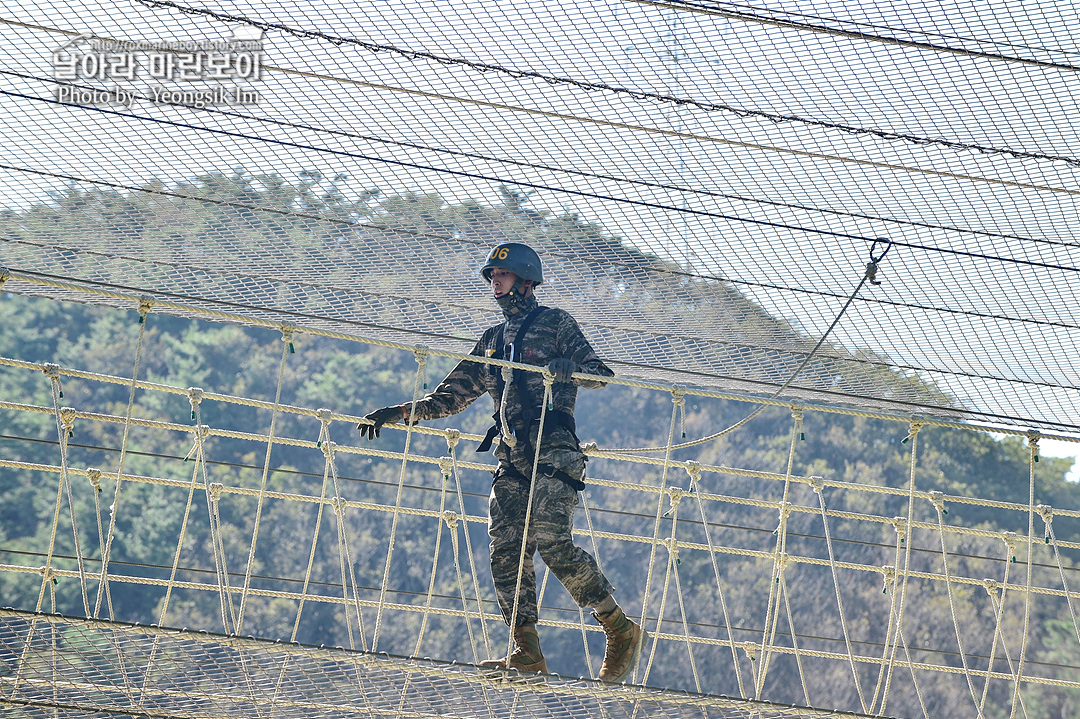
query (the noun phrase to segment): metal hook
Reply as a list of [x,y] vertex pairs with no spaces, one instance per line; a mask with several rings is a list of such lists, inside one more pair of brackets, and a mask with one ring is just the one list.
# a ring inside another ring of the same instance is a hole
[[[892,240],[889,238],[876,238],[873,242],[870,249],[870,259],[872,263],[876,264],[882,261],[889,250],[892,246]],[[885,247],[879,254],[875,256],[875,249],[879,243],[885,243]]]

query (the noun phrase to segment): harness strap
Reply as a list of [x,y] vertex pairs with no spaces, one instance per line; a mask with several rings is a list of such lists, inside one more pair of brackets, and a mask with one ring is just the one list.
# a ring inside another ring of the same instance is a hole
[[[582,491],[586,489],[586,484],[582,481],[575,478],[562,470],[556,470],[554,466],[550,464],[539,464],[536,471],[541,475],[551,476],[564,482],[576,491]],[[503,465],[504,475],[525,483],[529,483],[529,478],[512,465]]]
[[[534,320],[550,308],[538,305],[525,316],[515,335],[514,341],[510,346],[511,350],[509,360],[516,362],[520,362],[522,350],[522,343],[528,330],[531,326]],[[493,416],[494,424],[490,427],[481,443],[476,449],[476,453],[486,453],[490,450],[496,436],[500,434],[502,428],[498,410]],[[514,370],[513,381],[517,384],[522,405],[526,404],[531,398],[525,385],[524,370]],[[498,327],[495,342],[496,349],[493,358],[498,359],[506,359],[506,349],[504,343],[506,322]],[[501,375],[495,365],[488,365],[488,371],[496,375],[497,391],[501,397],[503,386]]]

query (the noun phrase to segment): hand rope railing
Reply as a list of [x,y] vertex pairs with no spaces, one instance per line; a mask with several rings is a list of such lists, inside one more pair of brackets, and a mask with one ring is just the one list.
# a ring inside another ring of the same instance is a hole
[[[76,411],[76,418],[101,420],[132,424],[146,427],[176,429],[182,431],[190,431],[190,425],[182,425],[154,420],[132,419],[94,412]],[[999,500],[955,495],[947,495],[945,499],[951,503],[963,503],[986,507],[1027,511],[1027,505]],[[880,485],[869,485],[852,482],[826,480],[825,486],[902,496],[907,494],[906,490]],[[722,466],[700,465],[705,471],[770,479],[785,480],[785,474]],[[584,448],[588,456],[609,458],[624,461],[663,466],[665,462],[660,459],[627,455],[611,455],[588,444]],[[274,408],[272,403],[264,402],[204,391],[202,398],[270,409]],[[243,439],[268,440],[266,435],[238,432],[222,429],[211,429],[211,435]],[[0,400],[0,408],[53,414],[53,409]],[[131,381],[99,374],[59,368],[59,374],[92,379],[116,379],[127,383]],[[318,418],[319,410],[282,405],[281,410]],[[376,456],[388,456],[380,451],[355,447],[340,447],[341,451]],[[445,437],[447,432],[457,430],[440,430],[413,425],[413,431]],[[190,390],[161,385],[147,385],[151,389],[158,388],[187,396]],[[334,413],[333,418],[355,423],[363,419],[350,415]],[[279,442],[308,447],[310,442],[279,437]],[[44,371],[45,364],[11,362],[11,364]],[[1060,516],[1080,517],[1080,510],[1056,510]],[[811,479],[807,477],[793,476],[790,480],[810,485]],[[624,485],[638,491],[657,491],[656,489],[635,485]],[[670,460],[672,466],[689,467],[686,461]],[[462,438],[480,440],[481,435],[459,434]],[[929,492],[922,491],[915,495],[921,498],[929,499]],[[406,425],[388,424],[387,427],[405,430]],[[488,466],[472,463],[461,465],[471,468]],[[603,486],[616,486],[600,480],[594,481]],[[914,423],[922,426],[927,423],[920,420]],[[926,524],[926,528],[937,528],[932,524]],[[1050,437],[1040,432],[1039,437]],[[4,358],[0,358],[0,364],[5,364]],[[1071,546],[1063,542],[1062,547]]]
[[[676,525],[677,521],[677,502],[674,497],[674,492],[680,488],[674,487],[663,488],[663,483],[660,488],[643,489],[639,487],[632,487],[639,491],[657,491],[662,503],[665,494],[672,498],[673,502],[672,510],[675,515],[672,520],[672,527],[671,536],[665,541],[658,543],[664,545],[668,550],[668,560],[660,609],[657,618],[657,628],[656,635],[658,639],[683,642],[687,645],[692,665],[694,661],[692,644],[697,643],[697,638],[691,639],[687,622],[678,565],[678,552],[680,548],[685,547],[707,550],[715,563],[715,553],[721,550],[713,548],[710,537],[705,545],[698,543],[692,543],[677,541]],[[244,439],[259,439],[260,435],[253,433],[219,432],[203,426],[200,417],[196,416],[196,427],[182,427],[168,423],[159,422],[153,425],[146,425],[171,429],[180,428],[187,432],[195,434],[195,445],[193,449],[196,456],[196,467],[193,473],[191,482],[180,482],[176,481],[166,482],[175,486],[182,486],[189,491],[189,503],[194,490],[194,482],[201,465],[204,489],[212,500],[214,507],[211,513],[211,521],[213,525],[217,510],[218,497],[225,492],[258,497],[260,502],[272,496],[295,498],[296,496],[283,493],[273,493],[266,491],[265,485],[256,490],[244,488],[227,488],[219,484],[210,484],[205,469],[206,458],[203,440],[212,434],[220,436],[232,436]],[[1033,503],[1034,489],[1032,483],[1031,495],[1032,499],[1027,508],[1029,512],[1029,530],[1027,536],[1027,540],[1029,547],[1027,587],[1025,589],[1026,603],[1030,606],[1032,596],[1039,593],[1053,593],[1059,596],[1064,596],[1074,617],[1074,629],[1076,628],[1075,613],[1072,606],[1072,596],[1064,579],[1064,569],[1061,563],[1059,554],[1057,557],[1057,567],[1063,581],[1063,591],[1048,592],[1043,588],[1033,586],[1033,575],[1034,563],[1032,547],[1034,535],[1033,516]],[[59,469],[62,476],[62,482],[61,486],[66,488],[69,504],[72,509],[72,515],[73,530],[77,547],[76,552],[77,557],[80,561],[80,573],[58,572],[54,567],[52,571],[42,571],[43,575],[58,576],[79,576],[84,590],[84,606],[89,614],[88,601],[88,595],[85,589],[85,573],[82,569],[81,552],[79,548],[79,536],[71,493],[70,476],[76,474],[83,473],[93,482],[93,470],[84,470],[80,471],[66,466],[66,460],[62,457],[61,465]],[[675,581],[675,588],[682,612],[683,630],[682,634],[671,634],[659,631],[665,615],[665,609],[670,589],[670,579],[673,573]],[[775,629],[772,633],[772,638],[766,644],[765,650],[770,653],[777,650],[787,654],[794,653],[796,660],[801,666],[800,651],[793,621],[791,621],[791,607],[786,583],[782,583],[781,589],[777,596],[777,602],[776,606],[778,611],[778,602],[781,597],[785,600],[785,607],[788,613],[789,625],[792,631],[793,647],[775,647]],[[838,517],[876,521],[881,522],[889,521],[888,519],[871,515],[857,513],[826,511],[823,496],[819,495],[822,499],[820,509],[826,525],[826,532],[828,536],[828,517]],[[874,568],[836,562],[830,546],[830,558],[829,562],[814,561],[813,558],[804,558],[792,557],[791,561],[832,566],[834,570],[834,585],[836,584],[835,573],[835,568],[857,569],[865,571],[881,571],[880,568]],[[69,408],[65,408],[61,413],[61,426],[65,427],[70,432],[72,423],[76,418],[83,417],[98,420],[102,419],[104,415],[78,412]],[[727,498],[700,492],[695,492],[698,496],[699,506],[703,506],[703,500],[714,500],[752,503],[756,506],[769,506],[768,503],[762,503],[755,500],[751,502],[743,498]],[[250,588],[246,586],[250,578],[250,573],[246,576],[244,589],[235,589],[226,586],[223,591],[219,582],[219,592],[228,597],[230,608],[233,592],[239,592],[242,607]],[[371,456],[395,456],[402,459],[403,463],[413,457],[420,461],[438,464],[446,459],[421,458],[416,455],[410,455],[407,451],[402,453],[370,453]],[[422,627],[425,626],[429,615],[436,612],[443,613],[441,608],[437,610],[431,606],[431,593],[434,585],[429,585],[429,592],[427,601],[422,611]],[[846,489],[858,491],[880,491],[867,485],[851,487],[849,483],[834,483],[824,482],[818,479],[821,487],[828,486],[839,486],[844,485]],[[936,497],[945,497],[939,493],[915,493],[913,481],[909,489],[909,509],[915,498],[921,498],[925,495],[932,500]],[[440,522],[446,520],[445,509],[446,482],[449,476],[444,473],[443,486],[440,494],[442,503],[438,515]],[[648,463],[664,466],[665,477],[672,466],[685,466],[689,469],[692,465],[688,463],[671,462],[670,457],[664,462],[657,460]],[[896,650],[898,637],[907,652],[906,640],[903,639],[902,622],[897,622],[897,630],[893,635],[892,644],[894,655]],[[624,539],[628,537],[615,533],[595,533],[592,527],[590,518],[589,536],[595,541],[595,537],[606,537]],[[1018,509],[1023,506],[1011,503],[975,501],[971,503],[1002,507],[1009,509]],[[188,390],[189,397],[192,401],[193,414],[198,415],[198,400],[204,397],[206,393],[192,393],[192,388]],[[952,578],[948,571],[944,579],[951,592],[951,583],[977,583],[977,580],[962,578]],[[943,519],[939,516],[938,526],[939,534],[942,538],[944,556],[948,562],[948,552],[944,548],[944,531],[954,532],[954,528],[944,528]],[[127,428],[136,424],[130,416],[130,399],[128,416],[123,418],[112,417],[108,421],[121,421],[125,427],[125,436],[128,430]],[[881,665],[881,660],[864,657],[853,658],[850,646],[848,646],[848,662],[872,662]],[[624,483],[601,480],[594,480],[594,483],[600,486],[609,486],[623,488],[632,488]],[[788,484],[792,481],[813,484],[816,478],[791,478],[791,468],[789,463],[787,478]],[[374,605],[366,600],[360,602],[354,576],[354,588],[353,595],[358,611],[362,602],[365,607]],[[972,694],[974,699],[975,694],[971,682],[970,676],[962,646],[961,647],[961,657]],[[1012,675],[1020,680],[1016,684],[1032,681],[1037,681],[1023,675],[1022,666]],[[673,439],[674,425],[679,407],[677,403],[673,409],[672,423],[669,434],[669,445]],[[938,578],[934,574],[912,572],[906,572],[904,577],[921,577]],[[281,438],[283,443],[294,444],[300,446],[311,446],[312,442],[302,441],[292,441],[288,438]],[[999,678],[1006,675],[992,671],[993,663],[992,658],[988,666],[988,684],[990,677]],[[920,523],[911,521],[909,510],[908,532],[912,528],[933,526],[926,523]],[[977,536],[993,536],[994,533],[965,530],[961,528],[957,530]],[[749,474],[751,473],[724,467],[714,470],[734,474]],[[224,562],[224,548],[220,541],[220,525],[215,554],[219,551]],[[460,615],[468,622],[469,612],[467,608],[467,603],[463,600]],[[318,498],[307,498],[303,501],[315,501],[321,508],[325,502],[325,490],[323,496]],[[791,511],[806,511],[810,508],[788,508],[783,506],[787,503],[781,501],[779,509]],[[729,636],[726,642],[722,641],[717,643],[734,648],[735,644],[729,630]],[[258,592],[251,592],[251,596],[275,596],[274,592],[260,591]],[[227,586],[229,574],[222,565],[218,572],[219,576],[223,576]],[[128,476],[121,471],[117,475],[117,481],[129,481]],[[472,522],[483,521],[482,518],[468,517],[462,516],[464,522]],[[770,479],[776,479],[785,476],[766,473],[760,473]],[[753,553],[734,549],[735,553],[745,556],[755,556]],[[66,435],[61,434],[61,448],[66,452]],[[406,513],[406,508],[397,505],[392,511]],[[1046,533],[1047,537],[1053,532],[1043,514],[1044,521],[1047,525]],[[268,442],[277,441],[272,427]],[[828,652],[824,654],[832,658],[842,657],[843,655]],[[129,385],[133,387],[137,376],[137,368],[134,377],[128,380]],[[654,537],[652,543],[654,556],[658,544],[655,540],[659,538]],[[485,614],[480,604],[481,623],[483,627]],[[436,569],[435,563],[439,560],[437,551],[433,563],[433,576]],[[223,610],[223,624],[228,630],[228,621]],[[695,682],[699,682],[696,667],[694,665],[694,674]],[[646,537],[634,538],[634,541],[649,541]],[[54,414],[59,406],[58,400],[54,400]],[[1037,461],[1037,450],[1033,449],[1033,461]],[[584,629],[579,612],[579,624],[584,635]],[[440,533],[436,540],[437,547],[441,536],[441,522],[439,528]],[[910,667],[915,666],[908,657],[906,664]],[[346,592],[344,599],[346,606],[350,603]],[[58,517],[54,525],[54,539],[58,523]],[[397,609],[408,605],[392,605],[392,608]],[[268,471],[269,462],[264,463],[264,471]],[[1023,703],[1022,697],[1016,697],[1021,707]],[[445,431],[433,431],[432,434],[444,434]],[[369,454],[369,452],[357,450],[357,454]],[[1058,544],[1054,537],[1054,548],[1057,552]],[[306,590],[300,595],[290,595],[303,597],[307,594]],[[655,655],[655,643],[654,650],[650,658],[650,663]],[[708,531],[708,523],[703,521],[707,533]],[[132,578],[117,578],[121,582]],[[175,578],[175,561],[174,564],[174,572],[170,582]],[[387,590],[385,581],[382,587],[382,591]],[[486,467],[487,465],[476,464],[475,467]],[[914,450],[911,457],[914,468]],[[460,481],[456,485],[460,494]],[[456,539],[456,531],[452,531],[452,536]],[[910,541],[908,547],[909,557],[911,549]],[[457,549],[455,545],[455,562],[457,557]],[[163,607],[163,611],[168,608],[167,602]],[[554,623],[560,627],[566,623]],[[997,627],[995,633],[1000,633],[1000,627]],[[422,639],[422,634],[418,639],[418,646]],[[807,653],[807,656],[815,656],[815,653]],[[805,677],[800,676],[803,681],[805,690]],[[302,414],[311,414],[306,409]],[[1034,468],[1032,464],[1031,471],[1033,478]],[[479,590],[477,593],[478,603],[480,599]],[[887,636],[886,648],[890,645]],[[691,490],[695,483],[691,479]],[[843,610],[841,606],[842,624],[843,622]],[[1037,442],[1037,435],[1031,443]],[[278,399],[280,399],[280,387],[279,385]],[[15,466],[5,462],[5,466]],[[103,572],[103,577],[111,576]],[[382,606],[382,601],[374,606]],[[351,451],[351,448],[345,448],[344,451]],[[399,491],[401,486],[401,481],[399,477]],[[783,570],[781,569],[781,579],[783,579]],[[112,538],[107,536],[106,543]],[[898,537],[898,546],[902,541]],[[99,597],[108,595],[99,593]],[[546,384],[550,390],[550,382]],[[715,468],[707,468],[710,472]],[[1060,546],[1068,546],[1065,542]],[[103,591],[99,584],[99,592]],[[263,435],[262,440],[268,440]],[[776,507],[776,502],[770,505]],[[102,530],[99,526],[99,536]],[[534,462],[538,460],[534,455]],[[897,491],[890,491],[892,495]],[[827,541],[832,538],[826,536]],[[461,584],[459,571],[459,585]],[[1007,586],[1007,572],[1005,584]],[[179,544],[182,545],[182,536]],[[959,631],[957,627],[958,638],[959,640]],[[1023,652],[1020,657],[1023,661]],[[756,473],[750,476],[758,476]],[[910,565],[910,559],[906,564]],[[1001,598],[1004,599],[1004,591]],[[1003,602],[997,606],[1003,606]],[[884,700],[881,707],[884,708]],[[28,462],[23,465],[29,466]],[[650,577],[652,572],[650,566]],[[198,399],[194,398],[198,394]],[[326,478],[324,473],[324,483]],[[408,431],[408,427],[404,428]]]
[[[334,505],[334,500],[287,492],[266,491],[267,498]],[[767,551],[714,546],[714,553],[773,560],[774,554]],[[178,480],[126,474],[124,480],[182,488],[187,488],[188,482]],[[216,484],[210,489],[215,495],[230,494],[257,497],[257,489]],[[0,466],[59,473],[58,466],[0,460]],[[648,543],[652,541],[648,537],[596,530],[595,536],[599,538]],[[347,508],[393,512],[393,507],[365,501],[349,501],[342,504]],[[862,519],[891,523],[887,518],[871,515],[847,513],[829,509],[826,514],[830,517]],[[837,568],[885,574],[883,567],[836,561]],[[829,567],[827,559],[789,555],[788,562]],[[702,499],[748,504],[742,498],[700,493]],[[1040,595],[1064,597],[1065,591],[1036,586],[1032,586],[1031,593]],[[432,517],[436,514],[431,510],[401,507],[399,513],[415,516]],[[676,545],[681,549],[708,551],[707,543],[680,541]],[[943,582],[943,575],[927,572],[912,571],[910,577]],[[973,530],[968,532],[956,527],[957,533],[974,536],[1000,538],[1000,533]],[[953,576],[952,582],[981,587],[982,579]],[[468,523],[486,524],[486,517],[471,515],[464,518]],[[437,458],[425,458],[421,455],[411,455],[415,462],[425,460],[437,465]],[[622,488],[640,488],[636,485],[607,481],[611,486]],[[72,468],[68,471],[73,474],[85,475],[89,471]],[[935,529],[936,524],[914,523],[917,527]],[[770,506],[776,509],[776,504],[752,502],[752,506]],[[802,507],[818,515],[821,509]],[[400,454],[384,453],[390,458],[400,458]],[[1070,592],[1069,596],[1080,598],[1080,592]],[[1023,585],[1011,585],[1015,590],[1024,590]],[[574,530],[577,535],[585,534],[585,530]],[[487,468],[485,464],[477,468]]]
[[[191,315],[238,324],[278,330],[282,322],[208,308],[198,304],[178,302],[166,296],[137,295],[96,287],[93,281],[66,281],[38,274],[5,268],[9,278],[45,286],[129,302],[136,307],[141,300],[151,298],[156,308],[178,310]],[[896,413],[866,410],[829,404],[802,402],[803,407],[808,410],[903,422],[919,421],[922,425],[981,430],[1015,436],[1027,436],[1030,430],[1011,426],[920,415],[914,418],[910,413]],[[413,352],[415,345],[372,337],[335,331],[313,326],[297,327],[297,332],[330,338]],[[435,348],[426,348],[430,355],[532,372],[542,372],[545,368]],[[744,393],[684,387],[686,395],[749,402],[774,406],[789,406],[790,400],[764,398]],[[683,386],[623,377],[605,377],[605,383],[668,392]],[[1069,442],[1080,442],[1080,437],[1040,431],[1041,436]],[[0,358],[0,363],[15,366],[36,367],[36,363]],[[126,385],[130,380],[114,376],[110,381]],[[576,372],[573,377],[581,379],[595,379],[590,375]],[[271,407],[270,403],[251,400],[253,406]],[[162,390],[177,392],[178,388],[161,385]],[[147,383],[140,381],[137,386],[148,389]],[[957,413],[961,411],[947,408],[938,408]],[[198,300],[212,305],[214,300]]]

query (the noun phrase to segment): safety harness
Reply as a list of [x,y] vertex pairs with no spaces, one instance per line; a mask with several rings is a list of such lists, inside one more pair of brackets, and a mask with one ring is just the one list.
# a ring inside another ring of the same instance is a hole
[[[528,454],[535,454],[529,431],[532,424],[539,421],[540,404],[528,387],[525,370],[513,369],[512,381],[518,392],[521,415],[508,420],[512,423],[510,429]],[[511,344],[505,345],[505,323],[498,328],[495,343],[494,359],[506,359],[517,363],[521,362],[523,340],[528,330],[536,319],[551,308],[538,305],[526,315],[518,329]],[[561,410],[549,410],[545,417],[545,437],[557,426],[565,427],[572,435],[576,443],[580,443],[576,433],[576,423],[572,414]],[[549,464],[538,464],[537,471],[564,481],[578,492],[585,489],[586,484]],[[493,415],[494,423],[488,430],[482,442],[476,449],[476,453],[485,453],[490,450],[494,440],[503,430],[498,410]],[[498,396],[502,396],[504,387],[501,372],[493,365],[488,365],[488,371],[495,376]],[[506,474],[527,482],[528,478],[510,464],[506,469]]]

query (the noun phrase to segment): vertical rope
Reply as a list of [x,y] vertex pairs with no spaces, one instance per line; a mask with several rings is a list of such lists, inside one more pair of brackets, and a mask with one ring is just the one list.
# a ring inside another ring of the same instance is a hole
[[[87,479],[91,486],[91,493],[94,503],[94,509],[95,517],[98,533],[99,547],[102,547],[104,557],[104,550],[108,543],[103,525],[101,519],[101,508],[100,495],[102,490],[101,485],[101,481],[102,475],[101,471],[95,468],[87,468],[86,473]],[[110,618],[113,616],[112,611],[111,594],[107,594],[109,598],[109,604]],[[101,584],[99,579],[99,598]],[[96,619],[97,608],[95,608],[95,617]]]
[[414,385],[413,396],[410,408],[409,418],[406,423],[406,436],[398,484],[385,565],[380,590],[379,600],[372,642],[372,652],[377,651],[378,644],[392,559],[396,536],[411,441],[413,433],[415,407],[417,402],[428,355],[427,347],[417,346],[414,350],[414,355],[418,365]]
[[[987,671],[980,703],[980,712],[984,709],[996,656],[996,652],[1000,636],[1002,640],[1002,646],[1005,647],[1002,632],[1002,624],[1004,613],[1004,601],[1008,586],[1008,582],[1013,551],[1013,541],[1007,534],[1012,534],[1015,538],[1015,533],[1005,533],[1006,554],[1004,558],[1004,572],[1001,585],[1002,591],[1000,603],[995,596],[997,583],[990,579],[984,580],[984,587],[995,608],[995,628],[987,667]],[[1011,658],[1006,656],[1011,668]]]
[[442,476],[440,492],[440,502],[435,529],[436,534],[431,569],[423,613],[413,656],[419,657],[423,637],[425,633],[429,619],[436,580],[442,539],[442,526],[445,522],[447,485],[452,469],[450,457],[443,457],[438,460]]
[[44,597],[45,588],[49,586],[52,603],[52,611],[56,612],[55,601],[55,576],[53,572],[52,563],[59,526],[60,509],[65,495],[68,501],[70,517],[72,524],[74,547],[78,567],[84,611],[87,617],[91,616],[86,580],[85,570],[68,470],[68,438],[73,432],[75,410],[68,408],[61,408],[59,402],[63,395],[60,382],[59,366],[54,364],[46,364],[44,372],[51,379],[54,413],[58,435],[60,454],[60,477],[45,567],[43,569],[43,583],[39,595],[36,611],[40,611],[40,607]]
[[952,589],[947,547],[945,538],[943,516],[948,511],[944,509],[943,494],[934,490],[930,495],[937,514],[939,535],[940,537],[946,590],[949,601],[950,612],[955,632],[959,654],[963,671],[978,717],[982,719],[982,714],[979,700],[977,696],[968,666],[966,654],[963,646],[962,635],[956,610],[954,594]]
[[58,433],[58,442],[61,449],[61,475],[57,490],[57,495],[54,507],[54,513],[45,565],[40,570],[43,578],[35,608],[35,612],[40,612],[47,586],[54,580],[53,569],[51,564],[59,525],[59,519],[63,497],[63,485],[66,472],[66,434],[60,421],[59,400],[62,396],[60,384],[59,366],[54,364],[46,364],[43,372],[50,378],[56,428]]
[[326,433],[327,440],[323,444],[332,478],[335,496],[334,502],[337,530],[339,565],[341,576],[344,607],[351,648],[355,648],[349,614],[349,582],[351,582],[353,599],[352,603],[355,611],[358,630],[360,634],[362,649],[367,650],[366,632],[359,599],[359,586],[357,582],[348,539],[346,516],[347,504],[342,494],[338,472],[336,466],[336,444],[329,439],[329,428],[327,424]]
[[[456,458],[456,447],[460,438],[459,430],[446,430],[446,440],[453,467],[456,493],[462,525],[462,531],[464,536],[479,618],[487,656],[491,656],[491,648],[479,582],[471,540],[460,475]],[[466,623],[471,634],[471,626],[468,622],[468,614],[466,610]],[[474,660],[479,661],[474,647]],[[455,561],[457,561],[456,544],[455,546]]]
[[224,633],[230,634],[230,620],[235,628],[235,608],[233,604],[231,587],[229,579],[218,510],[218,500],[222,488],[220,484],[212,484],[209,480],[205,459],[205,448],[204,444],[209,428],[201,423],[201,401],[203,397],[203,390],[192,386],[188,391],[189,402],[192,408],[192,418],[197,423],[194,429],[196,462],[197,470],[201,474],[207,503],[211,540],[214,554],[216,578],[218,583],[220,611]]
[[[659,491],[653,535],[650,545],[650,554],[645,586],[643,596],[641,622],[643,628],[646,621],[647,611],[657,548],[660,543],[659,536],[665,492]],[[670,469],[671,455],[678,409],[684,401],[684,390],[678,385],[672,389],[672,409],[668,436],[660,485],[661,489],[666,486],[668,474]],[[640,664],[635,668],[632,683],[637,683],[637,675]],[[655,645],[659,640],[655,637],[653,651],[655,651]]]
[[[183,547],[199,469],[198,462],[194,467],[187,497],[180,530],[168,581],[166,585],[166,591],[157,623],[158,626],[165,626],[165,620],[171,599],[171,595],[174,588],[180,555]],[[142,674],[142,681],[140,685],[140,703],[145,695],[147,683],[149,682],[150,674],[155,662],[158,648],[158,638],[155,637],[146,667]],[[190,454],[195,451],[194,446]]]
[[[591,514],[588,503],[587,492],[582,491],[580,495],[588,533],[594,558],[601,573],[603,573],[602,563]],[[584,648],[586,666],[589,676],[595,676],[591,653],[589,649],[587,633],[584,617],[584,611],[578,606],[579,616],[579,624],[581,631]]]
[[[671,569],[678,551],[673,542],[673,538],[669,536],[668,540],[658,540],[658,543],[668,549],[668,556],[665,565],[665,577],[662,589],[660,605],[658,610],[654,636],[659,637],[661,630],[661,626],[664,619],[668,594],[670,585]],[[650,649],[649,658],[644,672],[640,681],[641,684],[647,684],[659,642],[655,639]],[[675,487],[669,487],[661,496],[667,494],[674,504],[672,490],[679,490]],[[664,513],[663,517],[667,518],[670,514],[670,510]],[[673,518],[672,523],[674,529],[675,520]]]
[[[903,636],[903,622],[906,603],[908,581],[910,574],[911,546],[913,542],[912,532],[915,492],[915,475],[917,456],[917,446],[918,434],[924,424],[913,420],[909,426],[909,434],[901,443],[911,442],[909,469],[909,482],[907,504],[907,515],[904,529],[907,545],[904,555],[904,565],[902,570],[897,566],[898,576],[902,576],[898,604],[897,630],[895,635],[879,711],[879,715],[884,715],[892,682],[897,646],[896,640]],[[908,665],[914,682],[916,682],[915,669],[908,656]],[[903,537],[899,541],[904,542]]]
[[[656,631],[660,633],[660,625],[663,619],[669,588],[670,577],[674,575],[684,634],[688,656],[697,692],[701,692],[701,685],[689,633],[688,621],[682,594],[678,565],[681,564],[676,536],[678,517],[678,508],[683,497],[688,495],[689,491],[683,491],[680,487],[673,486],[668,489],[671,504],[668,512],[671,516],[671,533],[667,542],[668,554],[665,583]],[[649,661],[642,679],[642,684],[647,683],[654,659],[658,642],[654,642],[651,649]]]
[[1062,562],[1058,545],[1052,525],[1053,517],[1053,508],[1048,505],[1041,504],[1036,507],[1044,523],[1044,538],[1046,543],[1052,545],[1056,563],[1062,583],[1076,636],[1080,642],[1080,623],[1078,623],[1077,614],[1073,606],[1072,596],[1070,593]]
[[[107,545],[107,540],[101,518],[102,514],[100,501],[102,472],[95,468],[87,468],[86,473],[91,487],[98,533],[99,545],[103,550]],[[116,651],[116,663],[126,691],[130,691],[130,680],[128,667],[121,644],[121,638],[114,632],[110,632],[111,645]],[[147,670],[143,673],[144,677],[148,676],[150,668],[153,666],[154,656],[156,652],[157,639],[155,638],[154,644]],[[113,612],[110,592],[106,592],[110,616],[113,617]]]
[[553,377],[546,369],[543,376],[544,386],[544,394],[542,399],[537,438],[534,449],[533,463],[530,475],[529,490],[521,544],[510,624],[507,653],[508,658],[513,650],[514,633],[520,600],[520,591],[523,578],[525,559],[535,494],[536,476],[543,440],[543,432],[546,420],[547,409],[552,397],[552,387]]
[[802,655],[799,648],[796,629],[794,625],[793,616],[789,599],[789,592],[786,580],[786,572],[781,572],[781,582],[780,593],[784,600],[785,604],[787,620],[791,635],[791,639],[802,689],[804,693],[805,706],[812,706],[805,674]]
[[185,505],[182,522],[166,588],[166,592],[159,615],[158,626],[165,626],[165,618],[170,604],[171,596],[175,583],[181,553],[185,539],[199,469],[198,462],[193,469]]
[[61,434],[61,483],[65,490],[73,534],[73,544],[78,568],[81,593],[85,615],[88,619],[91,614],[84,559],[81,547],[80,534],[68,468],[68,438],[73,436],[73,426],[75,418],[75,410],[70,408],[62,408],[60,412],[62,425],[64,430]]
[[[469,644],[473,659],[473,664],[477,665],[480,661],[477,651],[476,639],[469,617],[469,608],[465,590],[465,585],[459,558],[460,554],[460,548],[457,533],[457,527],[460,516],[455,512],[448,510],[443,512],[443,518],[450,532],[456,577],[462,606],[464,620],[469,638]],[[480,622],[483,623],[483,617]]]
[[[997,640],[1001,643],[1003,652],[1007,662],[1010,675],[1016,676],[1016,669],[1003,632],[999,629],[997,636]],[[987,590],[990,595],[991,601],[996,611],[1003,611],[1003,606],[999,605],[998,601],[991,588]],[[1022,695],[1019,698],[1020,708],[1026,718],[1028,714]],[[1002,600],[1004,599],[1004,591],[1003,590]],[[1004,590],[1008,587],[1003,587]]]
[[1026,589],[1024,611],[1023,636],[1019,657],[1013,697],[1009,717],[1013,719],[1020,701],[1021,685],[1026,658],[1026,652],[1028,647],[1031,609],[1031,594],[1033,578],[1033,568],[1035,496],[1035,465],[1038,461],[1038,444],[1040,435],[1035,431],[1028,434],[1029,456],[1029,493],[1028,516],[1027,556]]
[[257,502],[247,563],[235,629],[238,634],[242,631],[244,615],[249,594],[250,584],[264,503],[272,450],[275,438],[276,427],[287,359],[289,354],[294,351],[293,340],[295,329],[292,325],[283,325],[281,329],[283,346],[280,362],[274,402]]
[[700,495],[700,489],[701,469],[697,462],[689,461],[687,465],[687,471],[690,476],[690,485],[695,494],[701,518],[709,553],[710,560],[715,577],[718,595],[724,620],[728,635],[728,642],[731,652],[740,694],[743,699],[747,697],[743,681],[740,663],[737,650],[717,562],[715,549],[709,529],[709,523],[705,512],[704,501]]
[[782,582],[782,574],[786,565],[787,524],[790,512],[789,496],[796,440],[803,420],[803,409],[792,405],[792,414],[793,422],[790,434],[789,449],[783,491],[779,509],[779,521],[775,533],[777,538],[773,555],[774,561],[769,583],[770,588],[760,651],[761,661],[758,666],[755,684],[755,698],[760,699],[764,689],[764,684],[771,661],[780,609],[779,589]]
[[105,544],[102,551],[102,563],[98,589],[93,615],[96,619],[99,615],[104,594],[107,599],[107,605],[110,619],[114,618],[110,588],[108,582],[108,565],[111,558],[111,550],[120,503],[122,478],[130,431],[134,400],[142,353],[146,328],[146,318],[154,303],[146,297],[139,302],[139,329],[132,378],[129,388],[129,396],[124,421],[124,427],[117,470],[113,501],[110,511],[109,527]]
[[815,476],[812,480],[812,486],[818,497],[830,567],[833,580],[841,626],[850,666],[857,691],[864,714],[869,711],[866,702],[855,662],[844,611],[841,588],[839,581],[827,515],[826,502],[824,496],[824,484],[822,479]]
[[[906,530],[903,524],[903,518],[898,516],[893,518],[892,523],[897,536],[895,549],[894,564],[882,566],[883,574],[883,594],[888,594],[890,598],[889,607],[889,616],[885,639],[883,643],[881,660],[879,662],[878,676],[871,696],[870,707],[871,714],[875,709],[883,689],[886,668],[888,664],[890,644],[896,640],[895,635],[898,604],[897,600],[898,594],[896,580],[896,571],[901,561]],[[890,584],[892,588],[891,594],[889,590]]]
[[[316,444],[324,453],[324,473],[312,536],[311,547],[305,571],[301,593],[290,641],[295,642],[297,637],[302,614],[306,601],[317,550],[317,545],[326,504],[325,500],[329,482],[330,472],[329,424],[332,418],[332,411],[321,407],[316,411],[320,420],[319,437]],[[343,609],[348,624],[349,613],[347,599]],[[348,628],[351,645],[351,624]]]

